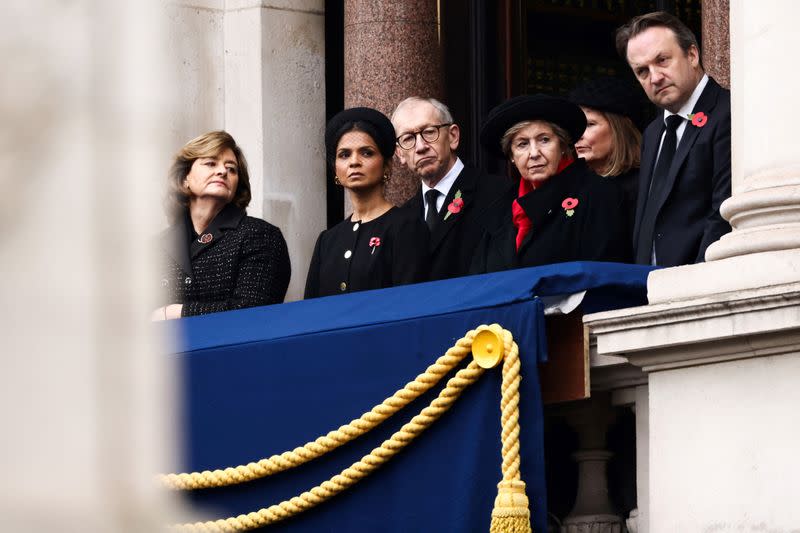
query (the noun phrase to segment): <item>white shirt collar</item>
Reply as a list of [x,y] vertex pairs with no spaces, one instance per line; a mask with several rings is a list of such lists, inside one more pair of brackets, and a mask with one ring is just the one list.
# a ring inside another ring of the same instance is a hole
[[[433,187],[441,193],[439,197],[443,202],[454,182],[465,166],[458,156],[451,169],[447,172],[443,178]],[[427,208],[427,200],[425,194],[432,188],[426,185],[425,182],[421,182],[423,199],[426,210]]]
[[673,113],[667,110],[664,110],[664,120],[671,115],[679,115],[688,119],[688,115],[692,113],[699,99],[709,80],[708,74],[704,74],[688,101],[679,109],[677,113]]

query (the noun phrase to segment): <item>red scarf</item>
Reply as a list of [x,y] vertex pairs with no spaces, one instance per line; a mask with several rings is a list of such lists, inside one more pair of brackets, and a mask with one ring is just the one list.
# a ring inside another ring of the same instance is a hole
[[[532,227],[532,223],[527,215],[516,199],[512,202],[512,220],[514,225],[517,229],[516,242],[516,250],[518,251],[522,243]],[[534,182],[521,178],[518,193],[518,198],[522,197],[536,189],[537,185]],[[559,174],[575,160],[566,154],[561,159],[554,175]],[[539,184],[543,183],[540,180]]]

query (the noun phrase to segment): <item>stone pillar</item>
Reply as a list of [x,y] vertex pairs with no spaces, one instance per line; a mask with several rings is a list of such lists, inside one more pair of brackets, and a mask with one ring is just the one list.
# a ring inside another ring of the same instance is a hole
[[316,237],[326,226],[326,179],[324,146],[325,98],[324,0],[305,0],[294,2],[265,2],[261,0],[228,0],[225,5],[224,35],[225,45],[225,126],[244,148],[253,178],[253,200],[248,212],[280,227],[287,242],[292,266],[292,275],[286,300],[301,299]]
[[800,33],[793,22],[800,13],[800,5],[790,0],[772,0],[756,3],[737,0],[731,3],[732,167],[732,197],[723,203],[721,211],[734,230],[711,245],[706,252],[707,263],[656,271],[649,277],[649,302],[654,303],[694,298],[699,296],[797,281],[800,270],[800,155],[796,146],[795,124],[800,117],[795,90],[800,82],[800,74],[793,69],[783,70],[781,60],[787,52],[800,46]]
[[709,75],[725,88],[730,88],[730,43],[729,0],[703,0],[701,5],[702,13],[702,55],[704,68]]
[[731,222],[735,231],[711,246],[707,254],[708,259],[721,259],[753,253],[800,249],[800,163],[795,136],[794,117],[800,118],[797,108],[795,88],[800,81],[800,75],[792,71],[776,76],[775,63],[766,58],[778,58],[800,44],[800,35],[791,19],[800,13],[800,6],[790,1],[773,0],[756,6],[751,3],[734,1],[731,14],[732,50],[737,60],[732,69],[733,161],[733,195],[722,207],[723,216]]
[[[399,101],[409,96],[417,96],[441,98],[442,86],[440,30],[438,16],[438,2],[434,0],[410,0],[399,2],[392,0],[345,0],[345,23],[345,107],[364,106],[373,107],[389,115]],[[418,180],[396,165],[392,179],[387,188],[387,199],[399,205],[415,194],[419,185]]]
[[164,163],[171,153],[164,117],[173,105],[174,70],[164,54],[167,16],[155,2],[11,0],[3,4],[12,19],[0,36],[5,82],[0,89],[1,180],[5,186],[0,205],[2,226],[0,335],[2,339],[0,407],[3,430],[0,458],[0,532],[154,532],[171,520],[164,511],[174,497],[157,489],[152,476],[172,461],[175,413],[173,373],[156,342],[148,315],[155,307],[152,237],[158,229]]
[[[180,103],[169,110],[164,122],[170,136],[170,153],[174,152],[187,141],[203,133],[225,127],[225,83],[224,0],[160,0],[169,14],[169,29],[166,33],[166,45],[165,52],[173,61],[174,75],[173,80],[175,93],[180,95]],[[166,160],[163,164],[165,174],[170,161]],[[249,146],[244,146],[245,154],[249,155]]]

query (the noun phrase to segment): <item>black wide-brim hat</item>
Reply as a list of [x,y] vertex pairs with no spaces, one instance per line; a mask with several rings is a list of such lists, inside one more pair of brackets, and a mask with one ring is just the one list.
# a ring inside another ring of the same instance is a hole
[[627,83],[623,80],[615,77],[602,77],[579,84],[568,94],[568,99],[577,105],[608,113],[613,113],[630,118],[637,127],[641,128],[643,104],[640,91],[636,90],[631,83]]
[[576,142],[582,135],[586,127],[586,118],[579,106],[565,99],[542,94],[516,96],[493,108],[488,114],[480,133],[481,144],[488,150],[500,156],[504,156],[500,143],[503,136],[512,126],[521,122],[538,120],[550,122],[561,127],[570,135],[572,143]]
[[365,130],[373,139],[384,158],[388,159],[392,157],[394,153],[396,140],[394,127],[388,117],[376,109],[365,107],[355,107],[341,111],[328,121],[325,133],[326,152],[330,161],[335,152],[340,139],[349,130],[351,126],[357,123],[366,124]]

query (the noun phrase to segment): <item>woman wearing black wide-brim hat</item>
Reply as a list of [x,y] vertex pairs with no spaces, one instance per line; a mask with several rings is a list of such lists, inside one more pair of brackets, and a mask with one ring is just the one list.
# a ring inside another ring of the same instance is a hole
[[385,198],[384,188],[391,175],[392,159],[396,144],[394,128],[387,117],[375,109],[364,107],[345,109],[333,117],[326,126],[325,138],[327,161],[335,173],[335,183],[347,190],[354,212],[343,221],[320,234],[314,249],[305,287],[305,298],[333,295],[425,281],[428,273],[428,228],[416,213],[406,208],[395,207]]
[[481,142],[487,149],[510,160],[513,172],[520,178],[518,195],[502,228],[483,237],[472,271],[477,273],[571,261],[603,261],[624,262],[630,260],[630,241],[626,226],[625,202],[622,192],[616,183],[601,178],[589,169],[584,160],[575,158],[574,141],[581,137],[586,126],[585,115],[578,106],[564,99],[541,94],[515,97],[490,110],[481,132]]
[[642,102],[638,92],[631,85],[618,78],[612,77],[601,77],[580,84],[570,92],[568,99],[581,107],[587,118],[587,128],[575,145],[578,157],[585,159],[589,167],[600,176],[615,180],[622,187],[627,200],[629,216],[629,228],[632,236],[634,214],[638,191],[640,158],[642,135],[640,130],[642,119]]

